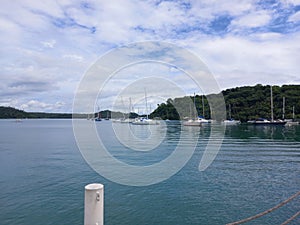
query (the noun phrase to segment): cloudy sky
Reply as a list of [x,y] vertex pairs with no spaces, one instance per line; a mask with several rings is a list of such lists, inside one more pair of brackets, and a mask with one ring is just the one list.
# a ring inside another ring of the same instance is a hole
[[[0,40],[1,47],[0,70],[0,105],[11,106],[28,111],[63,112],[71,112],[74,95],[80,82],[88,68],[102,56],[113,49],[130,43],[150,40],[155,41],[164,41],[187,49],[197,55],[213,74],[220,88],[224,89],[237,86],[261,84],[300,84],[300,0],[233,0],[229,1],[221,0],[160,1],[156,0],[85,0],[17,0],[11,1],[5,0],[0,3],[0,27],[1,31]],[[116,93],[120,92],[118,84],[115,84]],[[103,104],[102,108],[109,107]],[[186,81],[182,80],[181,85]]]

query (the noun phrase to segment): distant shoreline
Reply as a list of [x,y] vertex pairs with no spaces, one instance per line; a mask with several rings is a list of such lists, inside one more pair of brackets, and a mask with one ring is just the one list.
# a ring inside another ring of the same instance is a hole
[[[262,118],[270,118],[270,85],[264,85],[258,84],[254,86],[246,86],[227,89],[222,91],[224,98],[227,111],[230,107],[231,114],[226,116],[244,122],[255,119]],[[180,120],[179,116],[174,106],[176,103],[185,107],[184,117],[189,117],[191,113],[189,110],[190,106],[185,104],[187,99],[194,102],[198,115],[210,119],[211,117],[210,106],[207,99],[208,96],[197,95],[195,96],[185,96],[173,99],[169,99],[164,103],[159,104],[157,108],[148,116],[151,118],[157,118],[173,120]],[[300,118],[300,85],[285,85],[279,86],[273,85],[274,111],[274,117],[280,119],[291,119],[293,114],[296,120]],[[98,111],[90,114],[84,113],[82,114],[78,113],[74,114],[70,113],[57,113],[35,112],[28,112],[10,107],[4,106],[0,106],[0,119],[70,119],[74,118],[82,119],[86,119],[91,116],[95,118],[98,117]],[[100,112],[100,117],[109,119],[113,116],[115,118],[122,118],[126,115],[127,117],[134,118],[142,115],[131,113],[113,112],[109,110],[105,110]],[[285,110],[282,109],[283,105],[283,96],[285,99]]]

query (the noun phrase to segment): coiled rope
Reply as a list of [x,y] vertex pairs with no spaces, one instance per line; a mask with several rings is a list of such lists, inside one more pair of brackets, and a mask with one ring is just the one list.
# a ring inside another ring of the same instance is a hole
[[[274,207],[267,210],[258,214],[241,220],[234,222],[226,224],[227,225],[236,225],[251,221],[252,220],[256,219],[269,213],[270,213],[275,210],[286,204],[295,198],[300,195],[300,191],[299,191],[284,201],[275,206]],[[286,225],[287,224],[298,216],[300,215],[300,211],[294,215],[283,223],[282,225]]]

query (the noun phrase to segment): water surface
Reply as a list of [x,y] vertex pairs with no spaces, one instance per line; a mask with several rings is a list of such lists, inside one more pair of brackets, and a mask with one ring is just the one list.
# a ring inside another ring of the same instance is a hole
[[[298,191],[300,186],[300,126],[290,127],[275,127],[233,126],[227,127],[223,144],[215,160],[208,169],[203,172],[198,172],[198,166],[209,137],[210,127],[206,125],[199,130],[191,128],[181,129],[178,122],[169,121],[163,141],[155,150],[145,152],[133,151],[129,148],[119,143],[112,130],[110,121],[102,121],[96,124],[99,133],[102,138],[105,133],[104,141],[113,156],[127,163],[135,165],[148,165],[158,162],[171,154],[178,142],[179,135],[183,133],[187,144],[190,140],[189,135],[198,135],[199,139],[195,152],[184,168],[169,179],[154,185],[143,187],[132,187],[114,183],[99,175],[86,163],[77,147],[73,133],[71,120],[24,120],[18,123],[13,120],[0,120],[0,225],[20,224],[24,225],[57,224],[83,224],[84,186],[89,183],[98,182],[105,185],[105,224],[110,225],[126,224],[130,225],[153,224],[226,224],[258,213],[274,206]],[[248,224],[280,224],[299,211],[300,201],[299,197],[283,207],[267,215]],[[299,218],[289,224],[300,224]]]

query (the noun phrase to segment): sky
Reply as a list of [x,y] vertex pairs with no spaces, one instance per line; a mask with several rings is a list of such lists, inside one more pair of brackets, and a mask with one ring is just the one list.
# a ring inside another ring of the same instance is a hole
[[[27,111],[58,112],[72,112],[73,100],[79,85],[89,68],[103,56],[117,48],[135,42],[152,41],[167,42],[186,49],[199,57],[213,75],[221,90],[238,86],[261,84],[281,85],[286,84],[300,84],[300,0],[209,0],[172,1],[144,0],[93,0],[89,1],[79,0],[17,0],[11,1],[3,0],[0,9],[0,55],[0,105],[13,107]],[[100,101],[100,109],[112,108],[111,97],[118,95],[126,88],[118,78],[122,77],[126,80],[133,80],[135,71],[152,71],[153,76],[175,72],[171,67],[156,64],[149,67],[142,65],[120,71],[112,80],[112,85],[102,89],[107,91],[105,99]],[[189,85],[190,81],[183,76],[174,81],[187,88],[182,93],[191,94],[196,90]],[[174,97],[172,85],[168,89],[161,88],[164,93],[169,93],[169,97]],[[126,108],[128,104],[128,95],[125,100],[119,97],[118,102],[124,102]],[[157,102],[153,101],[153,108]],[[140,98],[137,102],[143,102]]]

